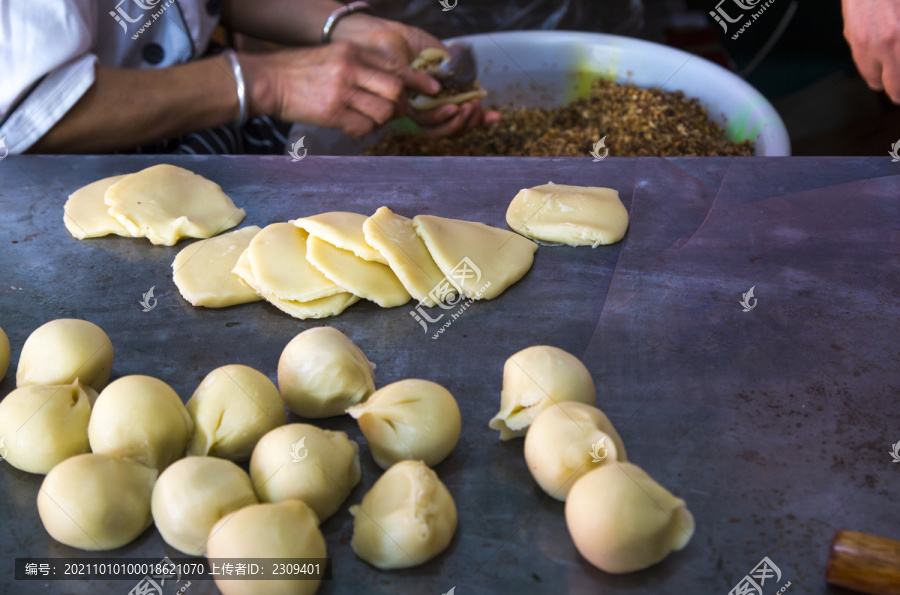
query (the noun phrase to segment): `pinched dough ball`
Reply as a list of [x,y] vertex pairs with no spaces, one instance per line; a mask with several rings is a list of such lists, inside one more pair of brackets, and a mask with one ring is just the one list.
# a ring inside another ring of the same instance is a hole
[[250,461],[250,476],[261,502],[278,502],[291,499],[302,500],[314,510],[320,521],[324,521],[336,512],[361,477],[357,442],[349,439],[344,432],[328,431],[308,424],[289,424],[270,431],[257,444]]
[[234,364],[217,368],[206,376],[187,404],[187,409],[194,422],[194,433],[187,450],[187,455],[209,455],[241,462],[249,458],[257,442],[266,432],[285,423],[287,414],[277,387],[264,374],[247,366]]
[[0,402],[0,435],[2,446],[6,448],[5,459],[14,467],[30,473],[46,474],[57,464],[70,457],[89,452],[88,427],[91,411],[87,389],[76,382],[70,385],[52,386],[26,386],[14,390]]
[[132,375],[118,379],[104,389],[95,402],[88,429],[88,434],[92,451],[130,458],[160,471],[183,456],[194,425],[188,412],[176,392],[163,381],[148,376]]
[[444,551],[451,541],[457,526],[457,512],[452,496],[433,470],[420,461],[401,461],[387,470],[364,497],[360,505],[349,507],[354,519],[354,530],[351,545],[357,555],[370,564],[382,570],[407,568],[423,564]]
[[530,424],[548,406],[567,401],[575,401],[593,405],[596,400],[595,386],[591,374],[578,358],[559,348],[541,345],[527,348],[513,355],[506,361],[504,368],[500,410],[489,423],[489,427],[499,430],[501,440],[507,440],[525,435]]
[[154,522],[162,537],[168,544],[189,555],[200,556],[205,554],[210,530],[223,516],[248,505],[258,503],[249,476],[233,462],[213,457],[198,456],[185,458],[172,464],[160,475],[153,490],[151,508]]
[[10,358],[10,344],[6,334],[1,327],[0,330],[0,380],[3,380],[8,369]]
[[596,407],[576,402],[563,402],[558,405],[552,405],[539,414],[529,427],[524,444],[524,456],[534,479],[546,493],[557,500],[564,501],[573,484],[577,479],[597,466],[611,462],[626,460],[625,447],[619,435],[605,414]]
[[129,544],[151,525],[151,495],[158,471],[132,460],[104,454],[82,454],[68,459],[55,466],[44,479],[37,497],[38,512],[46,530],[54,539],[68,546],[85,550],[110,550]]
[[283,351],[278,363],[278,382],[282,397],[290,410],[305,418],[322,418],[343,414],[347,407],[357,404],[373,393],[375,389],[373,367],[364,354],[349,338],[333,327],[323,326],[304,331],[291,340]]
[[408,379],[393,383],[378,390],[364,403],[348,409],[348,413],[358,421],[360,428],[365,436],[377,464],[384,469],[402,460],[420,460],[430,466],[436,465],[449,455],[457,443],[460,435],[461,423],[459,407],[450,392],[436,383],[424,380]]
[[578,550],[591,564],[604,571],[617,574],[637,571],[658,563],[671,552],[681,550],[686,546],[694,532],[694,520],[684,501],[676,497],[656,482],[642,469],[630,463],[620,462],[600,466],[579,478],[570,491],[565,506],[565,516],[570,534]]
[[16,380],[18,387],[35,384],[52,385],[70,384],[76,379],[100,392],[108,381],[113,361],[113,348],[108,336],[100,327],[88,321],[75,319],[57,319],[44,324],[33,332],[24,344],[18,365]]
[[[207,550],[209,558],[247,559],[251,558],[272,559],[282,559],[286,563],[298,563],[298,559],[322,559],[321,565],[324,569],[326,554],[326,542],[317,525],[319,521],[311,508],[301,501],[291,500],[274,504],[256,504],[245,507],[221,519],[211,530]],[[319,587],[321,580],[298,580],[294,577],[283,580],[254,579],[244,580],[215,578],[216,585],[223,595],[313,595]]]

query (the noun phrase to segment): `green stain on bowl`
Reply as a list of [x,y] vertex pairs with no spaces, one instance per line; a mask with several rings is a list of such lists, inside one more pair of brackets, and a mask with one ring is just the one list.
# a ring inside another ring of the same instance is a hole
[[749,103],[743,105],[739,110],[729,116],[726,127],[726,138],[734,142],[740,142],[746,140],[755,141],[759,133],[763,126],[763,122],[760,119],[751,129],[748,125],[751,116],[759,106],[757,103]]
[[618,66],[618,52],[616,58],[600,63],[587,54],[584,47],[578,47],[577,55],[572,62],[577,74],[575,87],[565,99],[566,103],[590,96],[592,85],[595,80],[602,79],[611,82],[617,82]]

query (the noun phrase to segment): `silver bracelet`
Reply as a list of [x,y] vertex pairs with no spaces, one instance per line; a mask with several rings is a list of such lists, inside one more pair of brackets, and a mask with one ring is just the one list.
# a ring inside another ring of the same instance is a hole
[[329,42],[333,30],[339,20],[351,14],[358,12],[367,12],[371,15],[373,11],[370,6],[364,1],[354,1],[331,12],[328,17],[324,25],[322,32],[322,43],[324,44]]
[[239,117],[235,125],[241,127],[247,122],[248,116],[247,101],[244,78],[241,66],[237,58],[235,51],[231,49],[226,49],[223,53],[230,61],[236,83],[239,102]]

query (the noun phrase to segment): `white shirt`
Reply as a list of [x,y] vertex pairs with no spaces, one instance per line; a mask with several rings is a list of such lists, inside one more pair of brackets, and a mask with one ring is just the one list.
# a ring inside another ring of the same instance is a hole
[[221,2],[209,0],[0,0],[0,135],[12,153],[23,153],[50,130],[78,101],[94,83],[96,65],[125,68],[159,68],[187,62],[202,55],[217,24]]

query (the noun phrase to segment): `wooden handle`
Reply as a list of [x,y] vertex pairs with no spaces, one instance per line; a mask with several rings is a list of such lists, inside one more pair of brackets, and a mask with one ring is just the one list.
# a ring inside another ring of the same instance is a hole
[[830,549],[827,563],[826,578],[829,583],[873,595],[900,595],[900,541],[847,530],[840,530],[835,533]]

